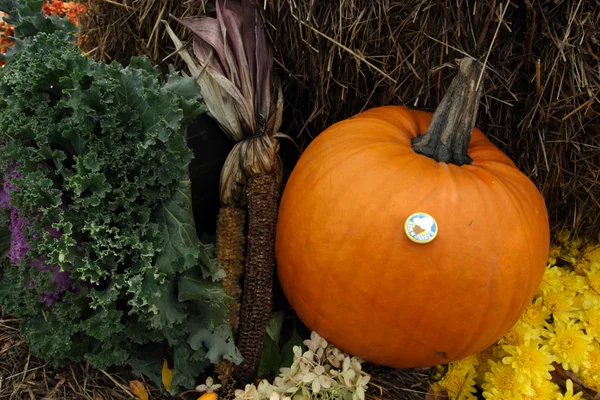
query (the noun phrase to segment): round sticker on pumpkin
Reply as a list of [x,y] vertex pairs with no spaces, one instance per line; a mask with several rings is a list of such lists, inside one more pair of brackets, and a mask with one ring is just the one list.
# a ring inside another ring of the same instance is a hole
[[435,220],[431,215],[420,212],[412,214],[408,217],[405,223],[405,232],[409,239],[416,243],[421,244],[429,243],[437,236],[438,230],[437,222]]

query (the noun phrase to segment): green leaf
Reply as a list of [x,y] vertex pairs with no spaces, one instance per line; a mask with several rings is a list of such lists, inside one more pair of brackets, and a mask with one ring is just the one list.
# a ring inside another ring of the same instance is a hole
[[16,184],[28,187],[28,192],[24,193],[13,193],[11,198],[24,198],[28,203],[26,207],[22,207],[24,212],[32,213],[37,209],[41,207],[56,207],[60,206],[62,202],[60,190],[53,187],[53,182],[40,171],[33,171],[23,176],[22,180],[12,180]]
[[154,299],[153,304],[158,313],[150,319],[153,327],[160,329],[160,328],[173,326],[182,323],[187,317],[185,305],[179,302],[177,296],[177,281],[174,279],[163,286],[163,290],[161,296]]
[[[210,363],[204,356],[205,354],[204,349],[192,350],[184,341],[175,346],[173,359],[174,363],[173,374],[170,390],[170,394],[177,394],[183,386],[185,388],[190,388],[194,387],[197,376],[193,371],[204,370]],[[161,382],[158,386],[162,386]]]
[[303,353],[306,349],[304,345],[302,337],[298,333],[294,328],[292,336],[286,343],[283,347],[281,351],[282,356],[281,361],[280,368],[289,367],[293,364],[294,359],[293,346],[301,346]]
[[88,174],[76,175],[67,180],[64,187],[73,191],[73,193],[78,197],[85,193],[83,192],[88,192],[87,196],[95,197],[98,200],[90,206],[97,206],[104,197],[110,192],[112,187],[107,181],[105,175],[101,173],[90,173]]
[[241,354],[235,345],[233,335],[230,328],[226,323],[213,330],[209,330],[204,328],[197,329],[190,337],[188,342],[192,349],[197,350],[203,347],[207,350],[206,357],[215,365],[223,358],[228,360],[235,364],[241,363],[242,359]]
[[182,77],[170,67],[170,74],[168,75],[168,79],[164,87],[164,89],[177,94],[182,99],[180,103],[186,118],[190,119],[203,113],[208,112],[208,107],[203,103],[199,85],[193,77]]
[[190,269],[183,274],[179,279],[179,284],[178,289],[180,302],[189,302],[190,306],[189,312],[194,314],[201,318],[206,328],[211,329],[223,323],[227,310],[227,305],[232,299],[225,294],[222,289],[222,284],[204,280],[201,272],[197,269]]
[[37,318],[29,318],[22,321],[20,334],[36,354],[44,358],[51,357],[55,360],[55,364],[59,365],[63,363],[65,359],[71,357],[70,350],[73,346],[72,336],[77,330],[76,324],[70,324],[59,321],[53,316],[46,320],[41,316]]
[[97,312],[90,317],[82,321],[81,326],[89,335],[99,340],[105,341],[110,339],[115,333],[121,332],[124,328],[121,322],[123,315],[122,311],[104,309]]
[[280,311],[272,314],[267,326],[266,331],[269,336],[277,343],[279,343],[281,331],[283,323],[284,317],[284,311]]
[[150,59],[144,56],[132,56],[129,62],[127,69],[133,69],[141,71],[146,75],[155,79],[157,79],[161,76],[157,68],[153,67],[152,63]]
[[[80,133],[75,129],[67,129],[63,131],[63,137],[69,141],[70,147],[75,155],[80,155],[84,154],[86,142],[82,137]],[[87,168],[93,172],[97,172],[100,168],[91,169]]]
[[116,88],[115,93],[115,101],[122,106],[126,106],[137,117],[141,117],[146,113],[151,113],[154,111],[149,109],[149,105],[145,100],[144,91],[144,87],[138,84],[140,81],[144,81],[151,78],[145,75],[147,75],[148,70],[139,69],[139,64],[134,64],[125,69],[115,77],[119,84]]
[[150,343],[138,349],[134,352],[132,354],[129,364],[132,368],[132,373],[138,376],[144,375],[151,379],[159,388],[162,382],[163,345],[159,343]]
[[205,236],[200,244],[201,249],[199,261],[202,272],[203,278],[207,279],[210,278],[214,281],[222,280],[226,275],[225,271],[219,268],[218,260],[216,254],[216,250],[215,245],[211,243],[207,243],[208,240]]
[[129,355],[128,351],[120,346],[119,343],[106,342],[102,342],[94,352],[88,353],[85,354],[85,360],[89,362],[90,364],[102,369],[117,365],[121,365],[129,359]]
[[174,195],[159,208],[155,220],[160,224],[162,233],[163,241],[161,244],[161,251],[157,257],[156,264],[159,270],[163,272],[170,273],[184,271],[192,266],[196,265],[200,251],[198,247],[200,243],[196,232],[191,205],[190,181],[182,181]]
[[204,280],[198,270],[188,270],[180,277],[179,282],[178,297],[181,302],[196,300],[203,302],[212,304],[223,303],[224,306],[229,300],[228,296],[223,292],[221,284]]
[[265,334],[263,344],[263,348],[259,362],[258,372],[258,376],[263,377],[272,374],[278,374],[279,368],[281,361],[281,355],[279,347],[277,343],[272,338],[269,334]]

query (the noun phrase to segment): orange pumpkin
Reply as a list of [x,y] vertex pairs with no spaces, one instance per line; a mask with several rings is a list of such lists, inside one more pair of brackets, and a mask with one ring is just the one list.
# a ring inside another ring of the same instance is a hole
[[[277,226],[276,255],[279,281],[291,305],[308,328],[315,331],[344,351],[374,363],[398,368],[425,367],[460,359],[482,350],[494,343],[514,325],[533,298],[542,278],[549,251],[549,223],[544,200],[536,187],[505,154],[492,144],[479,129],[473,128],[481,88],[473,86],[481,66],[468,59],[461,64],[461,70],[435,114],[396,106],[374,108],[335,124],[316,137],[302,154],[286,185],[281,201]],[[424,244],[411,241],[405,231],[405,220],[415,212],[425,212],[434,218],[439,229],[434,239]]]

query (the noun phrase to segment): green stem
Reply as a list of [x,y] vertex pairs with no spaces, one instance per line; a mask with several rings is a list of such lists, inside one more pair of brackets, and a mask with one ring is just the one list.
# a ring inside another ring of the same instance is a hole
[[467,152],[476,120],[479,107],[479,100],[482,93],[482,84],[479,80],[482,72],[483,65],[470,57],[466,57],[461,61],[458,73],[453,80],[448,90],[434,114],[427,130],[424,134],[412,139],[412,147],[415,152],[429,157],[437,161],[459,165],[470,164],[472,160]]

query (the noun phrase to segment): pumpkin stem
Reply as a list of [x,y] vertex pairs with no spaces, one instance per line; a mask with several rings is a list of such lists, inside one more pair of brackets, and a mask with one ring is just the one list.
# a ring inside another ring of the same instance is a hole
[[482,64],[470,57],[466,57],[461,61],[458,72],[433,116],[427,131],[423,134],[411,140],[413,150],[417,153],[428,156],[439,162],[452,163],[458,165],[470,164],[472,160],[467,152],[476,120],[482,88],[481,82],[478,86],[478,81],[482,72]]

